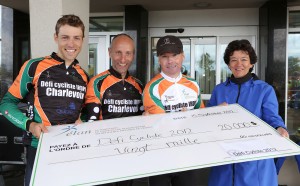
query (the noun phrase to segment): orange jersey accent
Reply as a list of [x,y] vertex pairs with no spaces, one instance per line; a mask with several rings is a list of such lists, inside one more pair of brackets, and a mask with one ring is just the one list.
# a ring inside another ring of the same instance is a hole
[[99,74],[92,78],[88,85],[86,97],[85,102],[88,114],[88,120],[90,121],[122,117],[133,116],[142,114],[143,109],[142,104],[142,90],[143,88],[141,82],[128,74],[125,76],[124,82],[120,74],[111,68],[108,70]]
[[157,75],[147,84],[143,93],[143,102],[145,111],[151,114],[170,112],[179,111],[185,109],[189,110],[197,108],[204,107],[204,105],[201,99],[200,92],[200,88],[197,82],[192,79],[182,75],[174,81],[170,80],[167,76],[163,76],[161,73]]
[[19,74],[12,85],[9,89],[8,92],[18,99],[22,99],[27,96],[29,99],[27,104],[32,105],[32,119],[34,121],[43,123],[46,126],[60,124],[74,123],[78,118],[84,99],[88,78],[83,69],[79,66],[77,61],[67,69],[63,62],[51,56],[48,56],[44,58],[33,59],[26,62],[22,67]]

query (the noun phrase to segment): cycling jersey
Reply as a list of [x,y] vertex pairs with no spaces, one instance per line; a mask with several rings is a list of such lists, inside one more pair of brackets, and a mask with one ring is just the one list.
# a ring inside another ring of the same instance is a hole
[[88,85],[85,103],[86,105],[88,115],[87,117],[89,121],[124,117],[140,115],[143,111],[142,102],[141,98],[142,94],[143,87],[140,81],[135,78],[131,76],[127,73],[124,80],[122,79],[121,74],[116,71],[112,68],[99,74],[92,78]]
[[[62,124],[68,124],[73,123],[78,119],[84,99],[86,91],[86,86],[88,81],[88,77],[83,69],[79,65],[77,59],[68,67],[66,67],[64,60],[60,58],[54,53],[51,54],[53,55],[40,58],[32,59],[25,62],[21,69],[19,74],[4,97],[1,103],[0,110],[8,120],[18,127],[24,130],[29,130],[29,124],[33,121],[38,123],[42,123],[46,126]],[[23,142],[26,144],[30,144],[35,147],[37,146],[37,140],[28,131]],[[24,115],[19,109],[17,105],[24,98],[28,104],[27,116]]]
[[201,99],[200,92],[200,88],[197,82],[193,79],[187,77],[180,74],[178,78],[171,78],[161,72],[161,73],[155,76],[146,86],[143,95],[143,99],[144,109],[151,114],[180,111],[184,109],[189,110],[197,108],[204,107]]

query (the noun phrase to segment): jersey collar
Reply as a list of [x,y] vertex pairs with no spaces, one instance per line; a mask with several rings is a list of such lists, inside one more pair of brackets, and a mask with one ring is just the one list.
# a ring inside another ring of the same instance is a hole
[[179,77],[174,78],[170,77],[164,73],[163,72],[159,73],[167,80],[171,82],[176,83],[182,78],[182,73],[180,72],[181,73],[177,76]]
[[[120,73],[115,70],[111,67],[109,70],[110,73],[114,76],[120,79],[122,79],[122,77]],[[127,79],[129,75],[129,73],[127,70],[126,75],[124,79]]]
[[[58,56],[54,51],[51,55],[52,58],[60,62],[65,63],[65,60],[64,60]],[[77,59],[76,59],[72,62],[71,66],[73,63],[75,65],[79,63]]]

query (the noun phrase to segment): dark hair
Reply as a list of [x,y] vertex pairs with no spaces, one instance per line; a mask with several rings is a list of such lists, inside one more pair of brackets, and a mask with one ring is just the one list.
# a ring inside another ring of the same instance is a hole
[[250,62],[251,64],[255,64],[257,61],[257,56],[254,49],[251,45],[249,41],[244,39],[240,40],[235,40],[229,43],[225,51],[224,56],[223,58],[226,64],[228,65],[230,61],[230,56],[232,56],[234,52],[234,51],[238,51],[238,50],[242,51],[247,52],[248,56],[249,54]]
[[85,27],[82,21],[78,16],[71,14],[67,15],[63,15],[57,22],[55,28],[56,35],[58,35],[60,27],[65,25],[69,25],[75,27],[80,27],[82,31],[83,35],[84,38],[84,33]]

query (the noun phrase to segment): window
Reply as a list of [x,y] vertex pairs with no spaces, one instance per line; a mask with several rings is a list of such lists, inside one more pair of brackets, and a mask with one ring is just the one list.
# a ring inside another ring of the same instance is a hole
[[13,26],[13,10],[10,8],[2,6],[0,6],[0,37],[0,101],[4,95],[5,94],[12,83],[13,79]]
[[300,10],[295,10],[297,11],[290,11],[289,14],[289,28],[300,28]]
[[89,22],[89,31],[92,32],[110,32],[123,31],[123,16],[108,16],[104,17],[100,16],[102,17],[90,17]]

